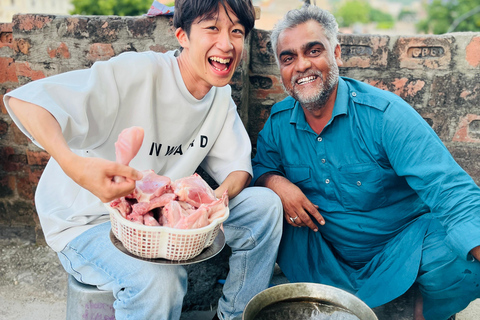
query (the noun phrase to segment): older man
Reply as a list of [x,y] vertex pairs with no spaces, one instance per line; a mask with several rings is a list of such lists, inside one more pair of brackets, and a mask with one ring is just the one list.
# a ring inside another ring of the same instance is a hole
[[273,106],[270,116],[259,136],[254,161],[254,184],[268,186],[281,197],[284,208],[284,230],[277,261],[289,280],[315,282],[336,286],[354,293],[371,307],[382,305],[401,295],[417,282],[423,297],[423,314],[426,319],[439,320],[446,319],[464,308],[480,295],[480,245],[480,188],[454,160],[435,133],[416,111],[398,96],[352,79],[339,77],[338,67],[342,65],[340,46],[337,41],[338,25],[331,14],[314,5],[291,11],[276,25],[271,37],[273,50],[279,65],[283,85],[290,96]]

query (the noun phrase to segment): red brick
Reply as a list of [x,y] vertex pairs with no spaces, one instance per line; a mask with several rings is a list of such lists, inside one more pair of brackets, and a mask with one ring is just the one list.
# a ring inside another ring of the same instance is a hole
[[30,165],[40,165],[45,166],[50,158],[50,156],[47,152],[43,151],[35,151],[27,150],[27,163]]
[[21,172],[25,169],[27,161],[26,155],[19,154],[15,153],[14,149],[8,145],[4,147],[0,148],[0,166],[4,171],[11,172],[15,171],[17,172]]
[[12,33],[13,31],[13,23],[9,22],[11,23],[0,23],[0,32],[7,32]]
[[17,27],[20,31],[28,31],[37,30],[41,29],[45,27],[52,21],[51,17],[43,15],[27,14],[23,14],[21,15],[15,15],[13,18],[13,23],[15,23]]
[[27,62],[23,62],[21,63],[17,63],[16,66],[16,71],[18,76],[23,76],[31,79],[32,81],[40,79],[45,78],[45,74],[41,71],[37,70],[32,70],[29,63]]
[[4,95],[0,95],[0,109],[2,114],[6,114],[8,113],[5,106],[3,101]]
[[400,68],[417,69],[422,69],[426,68],[431,69],[448,69],[452,58],[451,46],[454,39],[453,37],[427,37],[418,37],[399,37],[396,44],[396,51],[400,64]]
[[11,23],[0,23],[0,48],[3,47],[12,47],[13,36],[12,35],[12,28],[13,24]]
[[25,54],[23,55],[28,55],[31,47],[31,45],[30,41],[31,40],[19,38],[21,39],[15,39],[13,42],[13,48],[15,52]]
[[88,59],[93,62],[101,60],[107,60],[115,55],[115,53],[111,44],[95,43],[90,46],[90,49],[88,54],[87,55],[87,59]]
[[8,131],[8,123],[2,120],[0,120],[0,136],[1,136],[5,135]]
[[16,68],[14,60],[11,58],[6,58],[0,57],[0,84],[9,82],[18,83],[18,79],[16,73]]
[[459,125],[459,129],[456,132],[453,138],[453,141],[464,142],[469,142],[480,143],[480,139],[476,139],[469,136],[469,127],[472,121],[479,120],[480,120],[480,115],[470,114],[469,113],[466,117],[462,118]]
[[18,178],[17,181],[17,192],[20,197],[27,200],[34,200],[34,187],[28,178]]
[[18,145],[24,145],[24,146],[28,145],[30,141],[27,137],[17,126],[14,122],[12,122],[11,127],[12,133],[13,131],[14,142]]
[[466,48],[466,59],[469,64],[474,67],[478,67],[480,64],[480,36],[479,38],[478,36],[473,38]]
[[37,185],[44,170],[44,167],[40,167],[42,168],[29,168],[28,172],[29,180],[30,182],[36,186]]
[[62,42],[57,48],[53,49],[49,47],[48,46],[47,51],[48,55],[52,58],[55,58],[70,59],[71,56],[67,45],[66,44]]
[[0,179],[0,198],[10,197],[14,195],[14,191],[16,187],[16,179],[14,176],[8,175],[10,176],[2,176]]

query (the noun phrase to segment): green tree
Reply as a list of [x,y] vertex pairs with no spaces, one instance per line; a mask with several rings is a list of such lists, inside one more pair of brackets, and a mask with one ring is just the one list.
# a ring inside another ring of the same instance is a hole
[[340,27],[347,27],[351,26],[356,23],[368,23],[369,19],[370,5],[364,0],[350,0],[343,3],[334,13],[335,17],[336,17]]
[[416,26],[418,31],[427,33],[440,34],[450,31],[480,31],[480,5],[478,0],[434,0],[426,6],[427,17],[419,22]]
[[70,13],[72,14],[91,15],[107,15],[130,16],[138,16],[146,13],[152,4],[152,0],[71,0],[74,8]]
[[351,26],[356,23],[360,23],[365,24],[371,22],[376,22],[378,28],[383,28],[388,29],[394,26],[394,18],[389,14],[380,10],[371,7],[369,3],[365,0],[349,0],[344,2],[343,2],[341,6],[334,12],[334,14],[341,28],[342,27],[347,27]]

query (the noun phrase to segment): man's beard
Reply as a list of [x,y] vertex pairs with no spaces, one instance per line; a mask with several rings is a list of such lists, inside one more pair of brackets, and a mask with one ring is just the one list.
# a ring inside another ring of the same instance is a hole
[[[301,106],[310,111],[314,111],[319,110],[324,107],[338,83],[339,73],[338,67],[334,62],[329,65],[330,69],[324,81],[321,71],[309,71],[304,74],[295,76],[291,79],[290,87],[288,89],[282,81],[282,84],[285,91],[296,100],[300,102]],[[299,91],[295,81],[301,78],[307,77],[313,75],[318,76],[322,80],[317,88],[317,92],[309,95],[304,93],[301,89]]]

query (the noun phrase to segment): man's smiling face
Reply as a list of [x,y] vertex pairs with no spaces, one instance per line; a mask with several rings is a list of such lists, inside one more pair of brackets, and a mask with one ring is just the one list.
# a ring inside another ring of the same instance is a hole
[[218,12],[215,12],[210,15],[196,19],[191,27],[190,33],[188,37],[182,29],[177,30],[177,37],[183,48],[182,53],[179,58],[179,63],[183,78],[190,92],[198,98],[210,90],[212,86],[221,87],[227,85],[230,81],[236,68],[241,60],[241,55],[244,47],[245,29],[231,9],[227,5],[227,12],[220,4]]
[[338,65],[341,64],[340,57],[340,50],[339,46],[332,48],[331,43],[325,35],[324,31],[321,25],[315,21],[311,20],[289,29],[284,30],[279,36],[277,44],[277,52],[280,68],[281,77],[284,87],[288,94],[292,96],[308,109],[310,105],[320,106],[324,105],[330,96],[338,82]]

